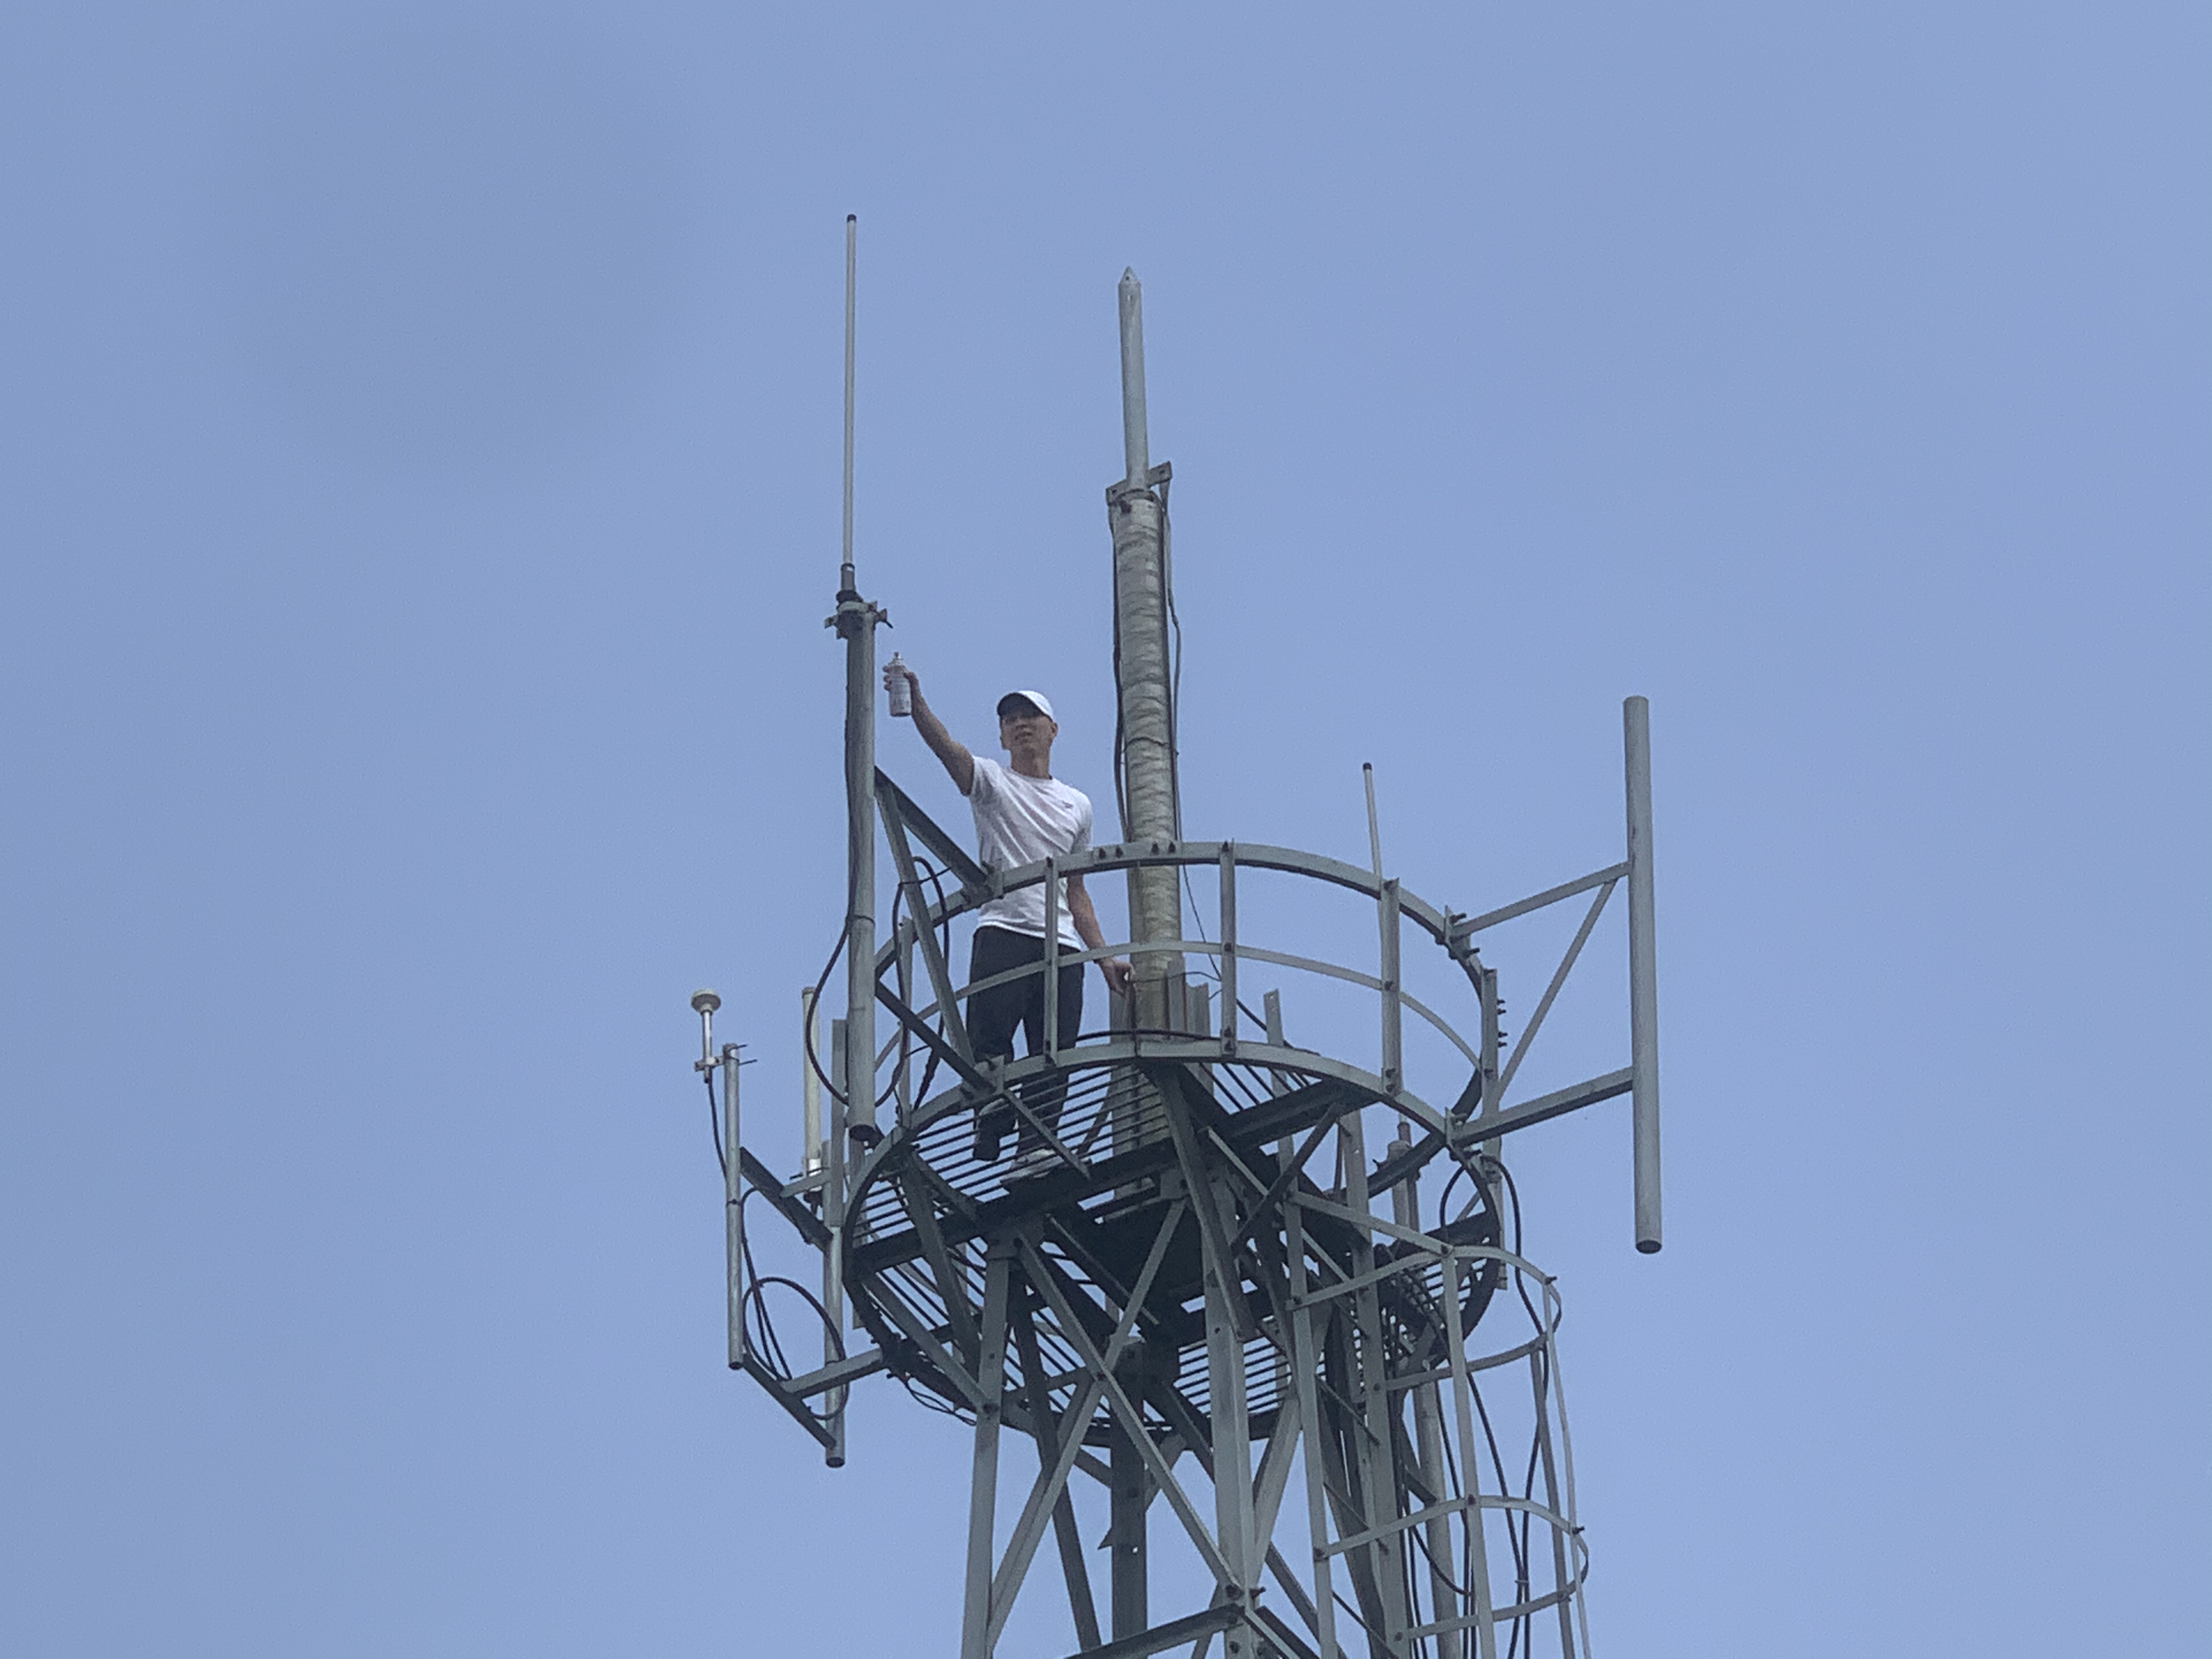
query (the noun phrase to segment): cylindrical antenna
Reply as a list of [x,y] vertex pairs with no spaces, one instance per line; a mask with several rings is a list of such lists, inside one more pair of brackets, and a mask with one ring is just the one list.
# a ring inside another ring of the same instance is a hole
[[801,987],[803,1060],[802,1066],[802,1144],[801,1176],[811,1176],[823,1167],[821,1092],[818,1072],[818,1026],[814,988]]
[[1363,775],[1370,851],[1371,871],[1378,882],[1382,879],[1383,869],[1373,765],[1370,763],[1363,763]]
[[1132,268],[1126,268],[1118,289],[1124,434],[1127,482],[1139,488],[1146,484],[1150,474],[1140,287]]
[[1625,765],[1626,790],[1628,908],[1635,1245],[1641,1253],[1656,1253],[1662,1244],[1655,932],[1649,717],[1647,699],[1638,695],[1624,702]]
[[846,222],[842,532],[841,575],[841,592],[856,592],[854,557],[854,487],[855,433],[855,343],[857,215],[848,214]]

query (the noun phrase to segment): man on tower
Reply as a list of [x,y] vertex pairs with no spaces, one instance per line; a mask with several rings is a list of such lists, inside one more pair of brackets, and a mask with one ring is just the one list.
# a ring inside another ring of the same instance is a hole
[[[1051,747],[1059,730],[1047,697],[1033,690],[1011,691],[999,700],[1000,740],[1012,765],[975,756],[951,734],[927,704],[911,668],[895,659],[883,675],[896,714],[907,698],[917,731],[972,806],[981,863],[1000,870],[1085,850],[1091,844],[1092,808],[1087,795],[1050,775]],[[1046,895],[1040,883],[1009,892],[981,908],[971,944],[970,983],[1044,959]],[[971,1047],[978,1061],[1012,1058],[1014,1030],[1020,1026],[1032,1056],[1043,1047],[1044,976],[1042,970],[970,996],[966,1018]],[[1061,945],[1068,950],[1102,949],[1105,941],[1080,873],[1064,877],[1058,923]],[[1081,1029],[1084,980],[1080,964],[1058,970],[1057,1026],[1061,1042],[1070,1042]],[[1049,1172],[1060,1161],[1032,1125],[1024,1121],[1008,1181]],[[984,1162],[995,1161],[1014,1114],[1003,1105],[978,1111],[975,1154]],[[1054,1086],[1024,1093],[1024,1102],[1047,1123],[1057,1122],[1063,1091]],[[1111,991],[1126,995],[1132,970],[1125,960],[1108,958],[1098,963]]]

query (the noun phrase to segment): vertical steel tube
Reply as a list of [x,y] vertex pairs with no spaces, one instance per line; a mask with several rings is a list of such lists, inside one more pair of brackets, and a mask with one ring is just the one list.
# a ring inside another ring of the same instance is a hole
[[[1203,1281],[1209,1395],[1207,1407],[1212,1437],[1212,1476],[1216,1494],[1216,1540],[1232,1581],[1221,1587],[1240,1606],[1247,1607],[1258,1578],[1257,1561],[1264,1551],[1254,1540],[1249,1413],[1243,1355],[1235,1304],[1243,1295],[1236,1260],[1215,1255],[1209,1249]],[[1194,1205],[1212,1205],[1223,1231],[1233,1234],[1237,1220],[1222,1182],[1209,1175],[1206,1188],[1192,1193]],[[1248,1650],[1241,1629],[1224,1638],[1231,1658]]]
[[1116,1639],[1139,1635],[1149,1627],[1147,1510],[1150,1495],[1144,1459],[1127,1427],[1115,1419],[1109,1428],[1110,1634]]
[[[823,1364],[835,1361],[845,1322],[842,1271],[846,1137],[845,1133],[849,1054],[847,1022],[841,1018],[831,1019],[830,1123],[825,1146],[825,1176],[823,1191],[823,1217],[830,1237],[823,1255],[821,1299],[827,1316],[823,1343]],[[839,1412],[836,1427],[841,1444],[829,1457],[833,1467],[842,1463],[843,1413]]]
[[801,987],[802,1026],[802,1124],[801,1176],[811,1176],[823,1167],[822,1096],[817,1066],[819,1060],[818,1018],[813,987]]
[[[1449,1248],[1445,1252],[1443,1293],[1454,1409],[1465,1498],[1474,1500],[1480,1497],[1480,1465],[1471,1405],[1474,1389],[1465,1352],[1466,1329],[1462,1322],[1462,1298],[1468,1260]],[[1477,1659],[1497,1659],[1494,1609],[1488,1565],[1488,1546],[1481,1506],[1474,1504],[1463,1512],[1462,1523],[1468,1530],[1468,1581],[1464,1589],[1472,1605],[1468,1611],[1476,1620]]]
[[1077,1033],[1061,1033],[1059,1029],[1060,910],[1061,880],[1056,857],[1048,857],[1044,890],[1045,908],[1041,1012],[1044,1054],[1055,1061],[1063,1040],[1072,1041]]
[[[1347,1446],[1358,1501],[1370,1528],[1382,1527],[1399,1514],[1395,1443],[1389,1428],[1392,1404],[1388,1388],[1379,1296],[1371,1279],[1349,1297],[1358,1329],[1360,1404],[1364,1432],[1350,1437]],[[1385,1627],[1381,1633],[1383,1650],[1395,1656],[1403,1653],[1408,1626],[1401,1535],[1391,1532],[1364,1545],[1381,1598]],[[1356,1109],[1338,1120],[1338,1139],[1344,1170],[1343,1206],[1364,1216],[1372,1213],[1363,1115]],[[1362,1279],[1373,1273],[1376,1264],[1372,1234],[1364,1224],[1354,1227],[1351,1251],[1352,1277]]]
[[[1480,969],[1480,1042],[1482,1093],[1479,1115],[1494,1115],[1502,1106],[1498,1085],[1501,1062],[1502,1035],[1498,969],[1483,965]],[[1484,1155],[1495,1161],[1500,1155],[1501,1139],[1494,1137],[1481,1143]]]
[[[1439,1499],[1451,1495],[1447,1480],[1440,1399],[1436,1383],[1419,1384],[1412,1392],[1416,1454],[1423,1481]],[[1431,1599],[1430,1622],[1461,1616],[1460,1596],[1450,1571],[1454,1559],[1449,1517],[1440,1516],[1424,1523]],[[1391,1190],[1394,1218],[1401,1225],[1419,1230],[1419,1171],[1410,1174]],[[1409,1129],[1401,1123],[1398,1137],[1389,1148],[1393,1159],[1413,1149]],[[1437,1652],[1443,1651],[1443,1640],[1438,1638]]]
[[1657,1024],[1649,719],[1648,701],[1639,695],[1624,701],[1624,720],[1627,837],[1635,1241],[1638,1251],[1658,1252],[1662,1243]]
[[1237,1027],[1238,1009],[1237,883],[1234,842],[1223,842],[1219,860],[1218,914],[1221,948],[1219,975],[1223,1005],[1219,1030],[1224,1058],[1234,1058],[1237,1049]]
[[1370,869],[1378,882],[1382,878],[1382,860],[1379,833],[1379,821],[1372,763],[1363,763],[1363,778],[1370,848]]
[[1403,1085],[1402,1039],[1401,890],[1395,879],[1383,882],[1377,908],[1380,939],[1380,975],[1382,981],[1381,1075],[1385,1086],[1395,1096]]
[[[1550,1370],[1553,1338],[1548,1331],[1535,1352],[1529,1356],[1534,1434],[1541,1466],[1546,1504],[1556,1515],[1565,1516],[1550,1430]],[[1559,1633],[1561,1659],[1576,1659],[1577,1647],[1573,1613],[1572,1573],[1569,1563],[1567,1536],[1558,1523],[1547,1522],[1553,1562],[1554,1589],[1559,1598],[1555,1606]],[[1547,1286],[1547,1308],[1550,1305]]]
[[[874,1125],[876,901],[875,888],[874,706],[876,667],[873,635],[877,619],[873,608],[862,601],[840,604],[841,618],[852,612],[847,635],[847,711],[845,729],[849,908],[847,926],[847,1064],[850,1097],[847,1127]],[[843,1148],[837,1148],[832,1157],[842,1158]]]
[[745,1293],[743,1182],[740,1156],[739,1088],[739,1049],[737,1044],[725,1044],[720,1054],[723,1115],[723,1158],[726,1185],[726,1237],[728,1329],[728,1364],[732,1370],[743,1366],[747,1357],[744,1311]]
[[1012,1257],[1016,1245],[1011,1237],[1002,1237],[990,1248],[986,1271],[986,1290],[978,1377],[984,1397],[977,1410],[971,1478],[970,1512],[961,1659],[990,1659],[989,1633],[995,1528],[995,1512]]
[[1290,1364],[1297,1393],[1300,1422],[1306,1426],[1306,1445],[1302,1457],[1306,1476],[1310,1550],[1313,1565],[1318,1644],[1323,1659],[1338,1659],[1342,1651],[1336,1638],[1336,1595],[1334,1585],[1322,1442],[1330,1431],[1319,1413],[1316,1376],[1319,1364],[1314,1305],[1308,1300],[1309,1278],[1302,1208],[1294,1192],[1286,1199],[1284,1211],[1286,1259],[1289,1268],[1291,1354]]

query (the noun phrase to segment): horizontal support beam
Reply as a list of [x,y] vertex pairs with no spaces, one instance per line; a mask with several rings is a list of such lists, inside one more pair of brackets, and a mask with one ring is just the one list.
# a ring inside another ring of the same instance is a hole
[[1244,1620],[1243,1609],[1225,1603],[1072,1656],[1069,1659],[1147,1659],[1149,1656],[1228,1630]]
[[1487,928],[1533,912],[1626,876],[1629,866],[1623,862],[1477,916],[1455,921],[1449,926],[1449,943],[1455,945]]
[[1491,1115],[1479,1115],[1465,1121],[1457,1133],[1461,1140],[1483,1140],[1538,1123],[1631,1091],[1633,1076],[1632,1068],[1623,1068],[1578,1085],[1559,1090]]
[[862,1353],[842,1359],[791,1379],[785,1386],[793,1395],[804,1399],[848,1384],[884,1370],[889,1363],[879,1349],[872,1348]]

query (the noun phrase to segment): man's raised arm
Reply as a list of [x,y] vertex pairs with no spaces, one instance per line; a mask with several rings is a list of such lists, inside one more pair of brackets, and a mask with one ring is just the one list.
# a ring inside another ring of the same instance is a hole
[[[1087,950],[1104,949],[1105,940],[1081,874],[1070,872],[1064,879],[1070,918]],[[1129,994],[1132,969],[1126,958],[1101,958],[1097,963],[1112,992],[1123,996]]]
[[971,751],[951,735],[924,700],[918,678],[910,667],[902,663],[885,665],[883,680],[888,692],[896,675],[904,675],[911,695],[912,717],[919,734],[944,766],[963,798],[972,793],[975,763]]

